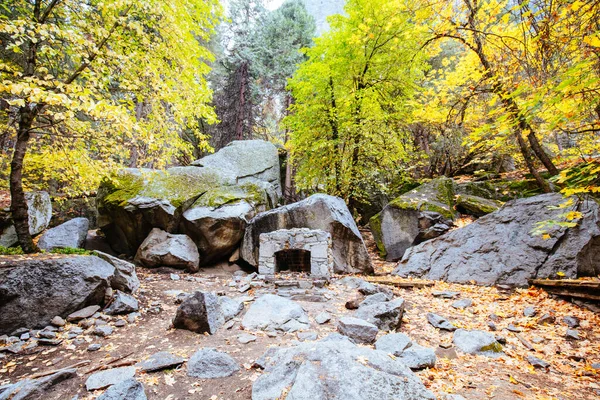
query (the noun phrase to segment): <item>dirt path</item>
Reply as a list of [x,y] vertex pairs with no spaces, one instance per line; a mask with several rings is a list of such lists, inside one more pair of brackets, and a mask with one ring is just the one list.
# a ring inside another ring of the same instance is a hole
[[[439,396],[445,393],[458,393],[469,399],[550,399],[597,399],[600,395],[600,371],[591,368],[591,364],[600,362],[600,319],[598,315],[559,299],[552,299],[544,292],[533,289],[519,290],[509,293],[492,288],[485,288],[467,285],[452,285],[439,282],[432,287],[412,290],[396,290],[396,294],[409,302],[401,330],[419,344],[437,349],[438,359],[435,368],[417,372],[427,387]],[[242,365],[241,371],[232,377],[214,380],[200,380],[187,377],[185,364],[180,369],[136,375],[144,385],[149,399],[251,399],[252,382],[261,374],[260,370],[252,368],[253,361],[260,357],[269,346],[289,346],[297,340],[296,334],[279,334],[274,338],[258,331],[256,343],[240,344],[236,339],[242,332],[239,319],[231,329],[221,329],[213,336],[172,329],[170,325],[177,307],[175,300],[177,291],[190,292],[201,290],[220,292],[231,297],[241,296],[237,289],[228,287],[233,270],[220,268],[191,275],[179,273],[181,280],[172,280],[168,271],[137,271],[143,286],[138,296],[141,307],[141,317],[103,339],[87,333],[81,336],[85,342],[78,345],[69,340],[56,347],[38,347],[35,353],[27,355],[0,354],[0,384],[16,381],[35,373],[69,366],[83,360],[91,360],[90,364],[79,369],[79,376],[58,385],[44,399],[92,399],[102,392],[88,393],[85,389],[86,372],[111,359],[133,353],[119,362],[141,360],[157,351],[169,351],[188,358],[200,347],[213,347],[228,353]],[[426,312],[438,313],[462,328],[488,330],[489,314],[496,314],[497,335],[506,338],[505,355],[495,360],[481,356],[457,355],[452,347],[445,349],[452,341],[452,334],[433,328],[426,320]],[[335,330],[336,319],[353,312],[345,309],[344,302],[356,296],[357,292],[336,284],[322,289],[310,289],[309,293],[317,293],[329,301],[325,302],[299,301],[311,318],[311,329],[323,337]],[[434,297],[431,293],[444,290],[459,291],[462,298],[472,298],[474,305],[465,310],[451,308],[452,300]],[[538,310],[538,316],[551,311],[555,312],[556,324],[547,326],[536,324],[537,318],[523,317],[523,308],[534,305]],[[564,337],[567,327],[561,318],[570,315],[581,319],[580,335],[583,340],[571,341]],[[534,355],[552,364],[549,371],[533,369],[525,359],[526,355]],[[522,330],[521,336],[533,344],[535,351],[527,350],[514,333],[504,330],[510,323]],[[334,316],[332,322],[319,326],[313,318],[322,311],[327,311]],[[278,292],[273,285],[253,289],[243,295],[255,296],[268,292]],[[386,273],[394,265],[376,260],[378,273]],[[101,343],[103,348],[95,352],[87,352],[89,343]]]

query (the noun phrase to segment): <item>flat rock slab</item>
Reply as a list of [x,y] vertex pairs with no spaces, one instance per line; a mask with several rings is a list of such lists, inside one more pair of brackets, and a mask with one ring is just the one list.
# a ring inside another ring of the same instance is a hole
[[332,335],[318,342],[303,343],[295,347],[278,349],[270,349],[256,362],[264,367],[264,372],[252,386],[252,400],[271,400],[280,398],[297,399],[328,399],[361,400],[399,399],[408,400],[432,400],[436,397],[425,387],[417,376],[399,360],[392,359],[387,353],[356,345],[339,335]]
[[77,376],[77,369],[66,369],[45,377],[33,380],[29,379],[25,379],[13,384],[4,386],[0,386],[0,400],[28,400],[41,399],[45,398],[45,393],[53,386],[63,381]]
[[405,306],[405,301],[399,298],[391,301],[379,302],[364,306],[361,305],[355,314],[355,318],[363,319],[375,325],[381,330],[390,331],[395,330],[400,328]]
[[130,379],[134,377],[136,369],[132,366],[126,367],[115,368],[94,373],[88,377],[85,384],[88,391],[103,389]]
[[497,355],[502,352],[502,347],[494,335],[488,332],[477,330],[470,331],[462,329],[459,329],[454,332],[453,341],[457,348],[464,353],[473,354],[480,354],[490,356]]
[[206,379],[221,378],[231,376],[240,369],[239,365],[232,357],[225,353],[220,352],[213,348],[205,348],[199,350],[191,356],[187,364],[187,375],[191,377]]
[[374,343],[379,330],[377,326],[364,320],[352,317],[343,317],[338,322],[337,329],[339,333],[349,338],[354,342],[368,344]]
[[144,390],[144,386],[139,382],[133,378],[122,381],[112,386],[105,392],[101,396],[96,399],[98,400],[148,400]]
[[75,322],[88,318],[92,317],[95,313],[99,311],[101,307],[97,305],[93,305],[84,308],[80,310],[68,315],[67,320],[67,321],[71,322]]
[[178,356],[168,352],[159,352],[152,355],[147,359],[136,364],[136,367],[145,372],[151,372],[178,367],[185,362],[184,358]]
[[465,298],[466,299],[461,299],[454,302],[453,302],[451,306],[456,309],[464,309],[472,306],[473,305],[473,301],[471,299]]
[[376,341],[375,346],[376,349],[391,354],[395,356],[400,356],[405,350],[413,345],[411,339],[406,335],[402,333],[391,333],[393,334],[388,334],[381,337]]
[[301,306],[296,302],[280,296],[269,294],[265,294],[256,300],[250,307],[246,313],[242,321],[242,326],[247,330],[279,330],[292,332],[310,328],[308,316]]
[[427,319],[430,324],[436,328],[449,331],[453,331],[457,330],[457,327],[452,324],[443,317],[436,314],[430,313],[427,314]]

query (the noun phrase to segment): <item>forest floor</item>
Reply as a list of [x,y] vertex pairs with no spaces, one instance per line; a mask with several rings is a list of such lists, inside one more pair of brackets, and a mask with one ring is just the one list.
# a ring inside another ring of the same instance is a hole
[[[393,289],[396,295],[405,299],[408,303],[401,330],[421,345],[435,348],[438,358],[435,367],[416,372],[426,386],[442,399],[445,393],[461,394],[468,399],[597,399],[600,395],[600,370],[594,370],[590,364],[600,362],[600,315],[534,288],[508,291],[495,288],[434,282],[433,286],[419,289]],[[201,347],[213,347],[228,353],[240,363],[241,371],[230,377],[212,380],[189,378],[185,367],[153,373],[137,373],[136,378],[144,384],[148,399],[172,400],[181,399],[251,399],[252,384],[261,373],[260,369],[253,368],[253,363],[271,346],[286,347],[298,342],[296,334],[278,334],[275,338],[256,331],[257,341],[246,344],[239,343],[237,337],[244,332],[238,320],[231,329],[222,328],[214,335],[200,335],[188,331],[172,329],[170,325],[177,308],[175,297],[178,291],[191,292],[198,290],[221,292],[233,298],[241,295],[236,288],[227,286],[236,267],[226,265],[192,275],[165,269],[155,270],[137,269],[142,285],[139,295],[141,317],[105,338],[97,338],[86,331],[81,337],[85,342],[77,346],[67,339],[57,347],[40,346],[28,355],[0,354],[0,385],[19,380],[38,373],[67,367],[89,359],[89,364],[79,368],[78,377],[61,383],[46,395],[44,399],[94,399],[102,392],[86,392],[85,381],[92,371],[107,362],[119,359],[112,366],[140,361],[159,351],[170,351],[187,359]],[[497,358],[456,353],[452,345],[452,333],[438,330],[427,322],[426,315],[429,311],[440,314],[459,327],[489,331],[490,313],[497,316],[497,334],[506,339],[503,355]],[[299,301],[311,318],[311,328],[321,338],[334,331],[338,319],[353,312],[344,307],[345,302],[355,297],[357,293],[341,285],[332,284],[318,292],[328,300],[324,302]],[[473,306],[463,310],[451,308],[453,300],[434,297],[432,292],[449,290],[461,293],[460,297],[473,299]],[[580,340],[572,341],[565,338],[567,326],[561,319],[566,316],[574,316],[580,319]],[[548,370],[534,369],[524,358],[531,354],[552,364]],[[384,275],[390,272],[395,264],[383,262],[373,253],[377,274]],[[504,329],[510,324],[521,329],[520,335],[534,346],[534,350],[528,350],[514,334]],[[332,321],[321,326],[312,320],[321,311],[328,311],[333,317]],[[539,315],[554,312],[556,323],[551,325],[537,325]],[[522,316],[525,306],[536,306],[538,317],[529,318]],[[243,295],[255,296],[275,289],[267,287],[253,289]],[[100,351],[87,352],[90,343],[102,344]],[[172,280],[170,276],[174,272],[180,275],[181,280]],[[371,238],[367,235],[370,251],[375,251]]]

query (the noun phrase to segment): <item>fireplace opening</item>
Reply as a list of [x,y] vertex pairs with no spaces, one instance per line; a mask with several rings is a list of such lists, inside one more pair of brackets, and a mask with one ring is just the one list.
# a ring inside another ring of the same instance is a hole
[[300,249],[285,249],[275,253],[275,272],[302,272],[311,273],[311,251]]

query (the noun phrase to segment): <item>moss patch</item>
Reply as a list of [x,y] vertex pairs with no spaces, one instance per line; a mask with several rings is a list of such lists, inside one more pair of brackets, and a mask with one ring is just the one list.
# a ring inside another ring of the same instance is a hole
[[496,342],[493,343],[487,346],[483,346],[480,350],[482,352],[491,352],[498,353],[503,351],[502,346],[500,343]]
[[382,238],[382,214],[381,212],[373,216],[369,221],[369,225],[371,229],[379,254],[383,258],[387,257],[387,252],[383,243]]

